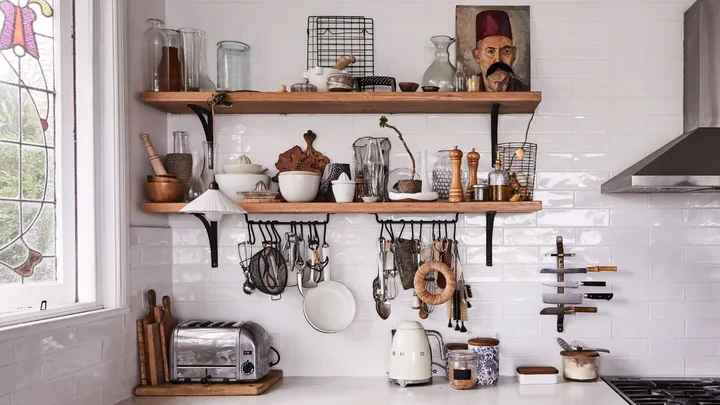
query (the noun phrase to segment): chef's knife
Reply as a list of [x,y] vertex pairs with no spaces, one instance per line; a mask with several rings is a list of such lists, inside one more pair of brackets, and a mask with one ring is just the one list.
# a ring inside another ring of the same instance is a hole
[[564,288],[577,288],[581,286],[592,287],[605,287],[607,282],[601,281],[584,281],[580,282],[576,281],[566,281],[564,282],[546,282],[541,284],[546,286]]
[[570,306],[561,308],[557,307],[550,307],[542,309],[540,313],[542,315],[553,315],[564,314],[587,313],[597,313],[597,307],[586,307]]
[[545,268],[541,269],[540,273],[559,274],[586,273],[589,272],[610,271],[617,272],[617,266],[591,266],[593,267],[581,268]]
[[573,293],[571,294],[543,294],[543,302],[549,304],[582,304],[584,298],[588,299],[601,300],[611,300],[613,297],[613,293],[589,293],[579,294]]

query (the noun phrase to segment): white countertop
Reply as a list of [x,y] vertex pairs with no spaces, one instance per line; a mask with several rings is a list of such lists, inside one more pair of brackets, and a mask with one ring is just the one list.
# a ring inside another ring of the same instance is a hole
[[242,397],[131,397],[118,405],[227,405],[241,403],[245,405],[303,404],[312,405],[338,404],[349,405],[439,405],[444,404],[463,405],[619,405],[628,404],[604,382],[578,383],[565,382],[555,385],[519,385],[515,377],[502,377],[497,386],[463,391],[452,390],[444,377],[436,377],[432,385],[403,388],[389,383],[386,378],[378,377],[285,377],[281,382],[263,395]]

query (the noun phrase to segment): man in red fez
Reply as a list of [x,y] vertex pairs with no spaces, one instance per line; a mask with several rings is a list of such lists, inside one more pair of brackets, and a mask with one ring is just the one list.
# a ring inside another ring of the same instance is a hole
[[506,92],[529,91],[529,86],[514,74],[512,67],[515,61],[517,49],[513,45],[512,29],[509,16],[504,10],[486,10],[476,14],[476,47],[473,51],[474,60],[480,65],[482,77],[481,91],[499,92],[508,91]]

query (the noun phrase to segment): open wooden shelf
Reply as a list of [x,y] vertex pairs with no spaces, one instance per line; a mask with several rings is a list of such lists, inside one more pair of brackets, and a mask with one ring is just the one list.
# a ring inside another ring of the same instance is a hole
[[[542,99],[542,92],[444,92],[429,93],[419,92],[381,92],[377,93],[365,92],[349,92],[345,93],[331,92],[301,93],[257,92],[228,93],[227,100],[232,103],[232,107],[216,107],[216,114],[391,114],[395,113],[414,114],[457,114],[461,113],[490,114],[493,104],[500,104],[499,114],[529,114],[534,112]],[[139,97],[140,101],[162,111],[175,114],[189,114],[193,112],[186,105],[195,104],[205,107],[214,93],[202,92],[142,92]]]
[[[539,201],[531,201],[527,202],[467,202],[459,203],[437,202],[393,202],[371,203],[272,203],[268,204],[254,203],[238,204],[249,213],[262,214],[276,214],[291,213],[295,214],[318,213],[373,213],[390,214],[397,213],[420,214],[459,213],[483,213],[487,212],[510,213],[524,213],[541,211],[543,204]],[[183,203],[142,203],[142,212],[153,213],[177,213],[187,204]]]

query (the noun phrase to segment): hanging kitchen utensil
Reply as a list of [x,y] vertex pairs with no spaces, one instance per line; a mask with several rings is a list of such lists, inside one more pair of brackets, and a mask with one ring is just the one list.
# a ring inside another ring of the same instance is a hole
[[298,274],[295,265],[297,257],[297,251],[298,237],[295,233],[295,226],[291,226],[291,232],[285,233],[285,243],[283,247],[283,257],[286,261],[286,267],[288,272],[287,287],[295,287],[298,282]]
[[268,234],[267,236],[260,225],[259,228],[263,236],[263,249],[256,253],[252,258],[250,264],[250,273],[252,282],[259,291],[274,297],[279,297],[283,292],[287,284],[287,278],[288,274],[286,264],[281,252],[276,247],[279,243],[279,238],[275,238],[276,231],[267,228]]
[[250,269],[250,265],[252,257],[252,245],[246,241],[238,244],[238,250],[240,261],[240,265],[242,269],[243,273],[245,277],[245,281],[243,285],[243,292],[248,295],[252,294],[256,289],[255,285],[251,281]]
[[[452,298],[456,286],[454,276],[450,267],[444,263],[436,261],[431,261],[422,265],[417,272],[414,279],[414,286],[417,296],[424,302],[431,305],[438,305],[446,302]],[[425,278],[431,271],[435,271],[444,275],[446,280],[446,286],[440,294],[432,294],[425,289]]]
[[381,236],[379,239],[378,264],[378,275],[373,283],[373,293],[376,304],[376,311],[383,321],[390,316],[391,310],[390,302],[387,297],[384,279],[385,277],[384,271],[385,257],[385,246],[386,240]]

